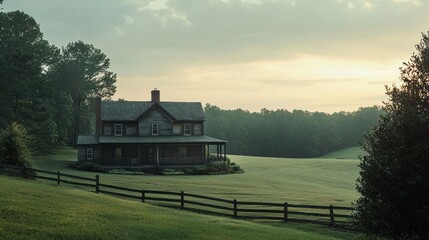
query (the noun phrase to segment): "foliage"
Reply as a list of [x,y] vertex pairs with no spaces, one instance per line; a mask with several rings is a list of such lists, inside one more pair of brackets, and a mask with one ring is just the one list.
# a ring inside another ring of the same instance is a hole
[[119,169],[112,169],[106,172],[108,173],[115,174],[132,175],[145,175],[148,174],[142,171],[136,170],[137,171],[133,170]]
[[58,118],[62,118],[64,122],[70,130],[69,135],[71,143],[75,144],[77,137],[80,133],[89,133],[93,132],[94,104],[93,99],[97,97],[104,98],[109,98],[116,92],[116,74],[107,70],[110,66],[110,61],[105,54],[91,44],[87,44],[81,41],[69,43],[69,44],[61,49],[61,54],[58,62],[53,65],[51,70],[48,75],[53,81],[54,88],[60,90],[64,95],[57,96],[64,98],[64,103],[71,111],[71,121],[61,113],[59,112]]
[[191,168],[184,169],[184,174],[189,175],[211,175],[216,174],[237,173],[243,173],[244,171],[239,165],[234,162],[231,162],[229,158],[228,157],[226,161],[213,160],[208,163],[208,164],[200,166],[195,166]]
[[184,175],[184,172],[182,170],[174,169],[163,169],[161,172],[162,175]]
[[228,152],[234,154],[260,156],[291,157],[314,157],[323,155],[327,153],[347,147],[356,146],[361,142],[365,132],[369,131],[370,128],[376,124],[379,117],[382,112],[380,108],[376,107],[361,108],[357,111],[350,113],[342,112],[330,114],[317,112],[312,112],[297,110],[289,111],[282,109],[274,111],[263,109],[258,113],[246,111],[240,109],[234,110],[223,110],[215,106],[207,104],[205,110],[207,121],[205,127],[206,134],[215,137],[228,140]]
[[96,163],[92,162],[85,162],[76,167],[77,170],[87,171],[96,172],[106,172],[106,170],[100,165]]
[[390,98],[384,107],[386,114],[382,116],[378,124],[366,138],[362,148],[368,153],[362,157],[360,165],[360,174],[357,189],[363,196],[356,202],[357,209],[356,220],[359,225],[366,233],[393,239],[429,239],[429,178],[429,59],[429,31],[416,46],[417,52],[413,54],[411,58],[401,69],[401,79],[403,83],[400,87],[394,86],[387,89],[387,94]]
[[0,103],[0,129],[7,127],[12,122],[19,122],[24,125],[28,133],[29,145],[33,152],[39,154],[51,153],[52,147],[56,145],[75,144],[77,134],[82,133],[89,133],[93,130],[94,104],[91,98],[97,97],[110,98],[115,91],[116,74],[109,71],[110,61],[106,55],[92,45],[79,41],[69,44],[60,50],[45,40],[38,24],[32,17],[20,11],[0,12],[0,87]]
[[0,90],[0,99],[3,105],[0,107],[1,123],[0,128],[5,127],[9,124],[15,121],[21,122],[26,128],[29,135],[33,137],[29,139],[29,144],[33,151],[44,153],[49,152],[51,147],[57,141],[56,125],[52,118],[54,114],[54,110],[51,106],[50,89],[44,74],[57,56],[58,50],[43,39],[43,35],[40,30],[39,26],[33,18],[23,12],[17,11],[4,13],[0,11],[0,84],[2,87]]
[[0,133],[0,163],[19,166],[28,167],[32,167],[31,158],[30,152],[27,145],[26,132],[25,128],[21,125],[15,122],[7,128]]

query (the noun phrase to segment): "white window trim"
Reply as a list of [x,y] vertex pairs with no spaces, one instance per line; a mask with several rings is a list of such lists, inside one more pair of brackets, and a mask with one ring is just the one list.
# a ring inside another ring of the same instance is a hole
[[[151,135],[155,136],[159,135],[159,124],[157,123],[151,123]],[[154,126],[156,126],[156,130],[157,130],[155,135],[154,132],[154,128],[155,130]]]
[[[114,124],[114,136],[123,136],[123,124]],[[120,134],[117,133],[117,126],[120,126]]]
[[93,153],[93,148],[87,148],[87,160],[93,160],[93,156],[94,152]]
[[[192,134],[192,125],[190,124],[184,124],[184,129],[183,127],[184,135],[185,136],[191,136]],[[189,126],[189,132],[187,135],[186,130],[187,130],[186,127]]]

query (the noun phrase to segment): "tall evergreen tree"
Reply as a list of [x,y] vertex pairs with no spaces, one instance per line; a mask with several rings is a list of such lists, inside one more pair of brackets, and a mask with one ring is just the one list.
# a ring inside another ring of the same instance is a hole
[[363,147],[367,153],[361,160],[360,166],[361,170],[357,188],[362,195],[356,204],[357,208],[356,220],[358,224],[366,233],[393,239],[429,239],[429,104],[429,40],[428,34],[422,34],[422,40],[416,46],[417,52],[412,55],[410,60],[401,68],[401,75],[402,85],[387,88],[387,93],[389,100],[384,107],[385,112],[378,124],[366,138]]

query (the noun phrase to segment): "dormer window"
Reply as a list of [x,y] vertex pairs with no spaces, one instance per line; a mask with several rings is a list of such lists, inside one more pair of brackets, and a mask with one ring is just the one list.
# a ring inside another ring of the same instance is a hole
[[152,135],[156,135],[155,136],[159,134],[159,127],[158,123],[152,123],[151,126],[152,131]]
[[118,136],[122,136],[123,134],[123,125],[121,124],[115,124],[114,126],[115,132],[114,132],[115,134],[113,135]]
[[191,134],[191,124],[184,124],[184,135],[186,136],[190,136]]

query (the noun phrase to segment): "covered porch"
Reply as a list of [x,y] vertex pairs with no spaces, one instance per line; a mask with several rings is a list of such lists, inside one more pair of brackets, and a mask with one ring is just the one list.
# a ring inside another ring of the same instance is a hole
[[[194,137],[185,137],[160,136],[156,137],[100,137],[100,141],[101,155],[100,164],[108,168],[152,168],[181,167],[187,167],[197,165],[203,165],[213,161],[219,161],[226,160],[226,146],[227,142],[225,141],[204,136]],[[216,149],[213,155],[213,149]]]

